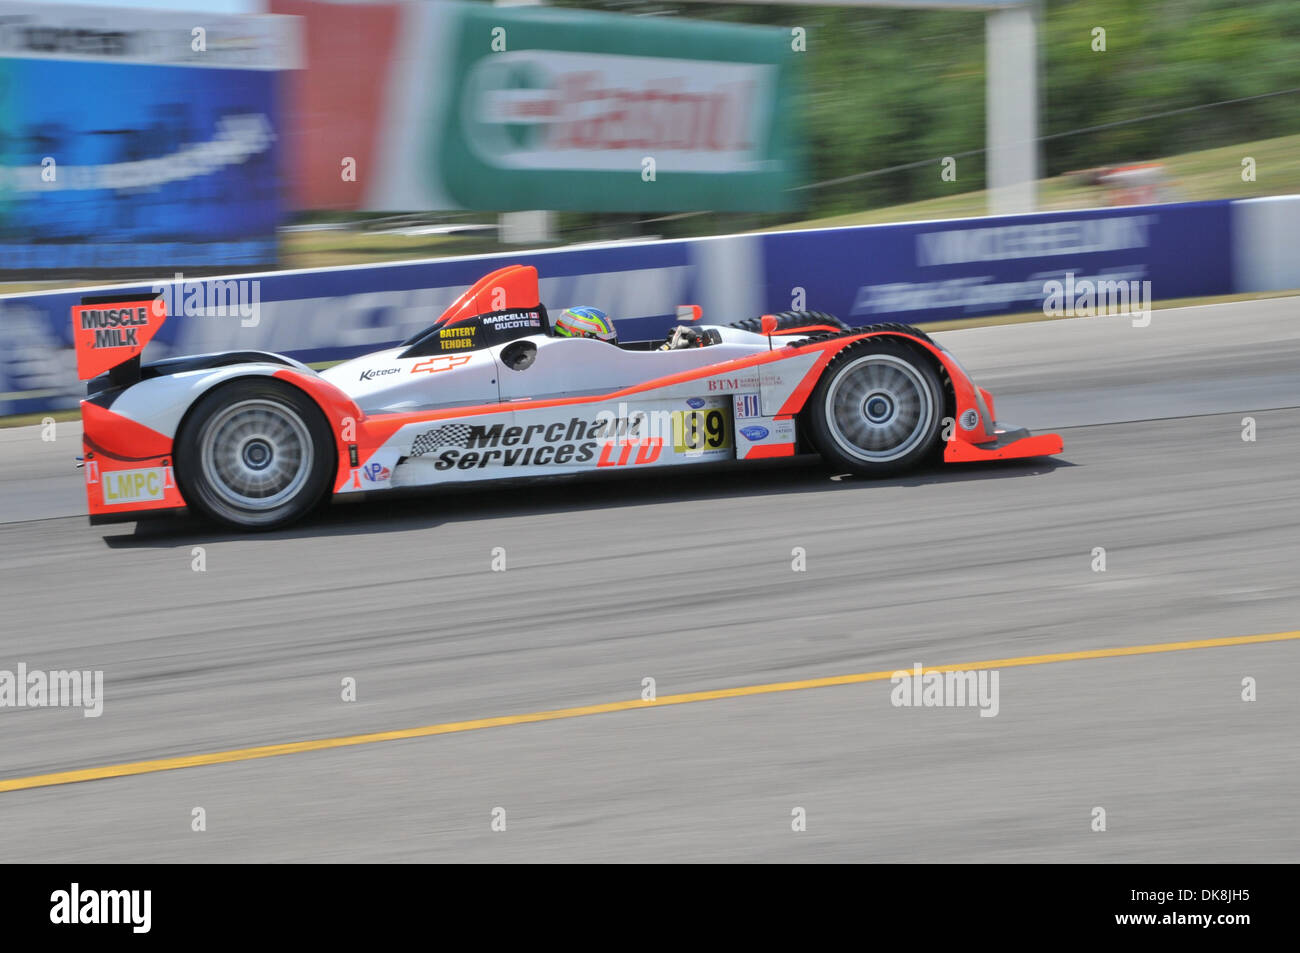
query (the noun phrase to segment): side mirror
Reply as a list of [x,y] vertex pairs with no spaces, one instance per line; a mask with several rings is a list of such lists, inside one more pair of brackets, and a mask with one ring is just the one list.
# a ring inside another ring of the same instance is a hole
[[778,320],[774,315],[769,314],[761,316],[761,325],[762,333],[769,337],[776,332],[778,325]]

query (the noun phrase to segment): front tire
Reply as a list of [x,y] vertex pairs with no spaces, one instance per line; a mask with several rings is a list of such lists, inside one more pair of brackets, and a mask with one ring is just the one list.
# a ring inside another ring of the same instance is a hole
[[845,350],[830,363],[814,391],[808,405],[809,425],[816,445],[827,463],[860,475],[885,476],[909,470],[929,457],[938,445],[945,406],[943,386],[931,362],[906,345],[890,340],[870,339]]
[[181,429],[175,455],[177,479],[187,503],[202,514],[221,523],[246,529],[265,530],[279,528],[300,518],[320,503],[329,489],[336,464],[333,438],[325,418],[315,403],[297,388],[271,378],[246,378],[218,387],[199,400]]

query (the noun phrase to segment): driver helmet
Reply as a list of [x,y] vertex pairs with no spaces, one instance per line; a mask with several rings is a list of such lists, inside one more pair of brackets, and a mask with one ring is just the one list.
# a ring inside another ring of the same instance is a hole
[[554,321],[554,329],[557,336],[594,338],[612,343],[617,343],[617,333],[613,323],[604,312],[593,307],[579,306],[565,309]]

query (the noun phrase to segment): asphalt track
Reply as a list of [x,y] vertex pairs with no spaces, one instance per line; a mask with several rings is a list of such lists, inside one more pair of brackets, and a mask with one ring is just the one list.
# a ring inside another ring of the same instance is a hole
[[[1295,861],[1299,858],[1300,684],[1300,331],[1295,298],[1157,312],[1146,329],[1115,317],[947,332],[939,336],[995,397],[1002,420],[1065,433],[1062,459],[943,469],[885,483],[833,477],[809,460],[718,472],[492,490],[338,507],[318,520],[264,537],[238,537],[191,524],[89,528],[83,516],[75,424],[43,443],[39,427],[0,431],[0,669],[103,669],[104,715],[54,709],[0,709],[0,829],[7,861]],[[887,677],[651,705],[638,701],[647,676],[660,696],[1011,658],[999,665],[999,711],[893,707]],[[1279,640],[1053,662],[1042,655],[1290,632]],[[265,756],[248,748],[465,722],[404,737]],[[46,775],[140,762],[139,774],[66,783]],[[234,750],[228,762],[174,769],[167,760]],[[474,720],[560,710],[564,718],[480,725]],[[340,700],[342,678],[357,679],[357,701]],[[505,548],[506,572],[490,572],[493,547]],[[793,548],[806,550],[806,572],[791,571]],[[207,831],[191,831],[193,808],[205,809]],[[206,572],[193,572],[194,546],[205,548]],[[1093,572],[1094,547],[1106,548],[1106,571]],[[1256,440],[1242,440],[1243,416],[1255,418]],[[1256,679],[1257,701],[1241,700],[1246,677]],[[492,831],[493,809],[505,808],[506,831]],[[806,811],[806,831],[791,830],[793,809]],[[1099,806],[1108,829],[1091,830]]]

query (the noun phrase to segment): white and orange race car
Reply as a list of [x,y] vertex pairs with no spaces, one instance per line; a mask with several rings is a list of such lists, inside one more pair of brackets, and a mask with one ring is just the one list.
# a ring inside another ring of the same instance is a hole
[[1062,437],[1003,428],[995,422],[993,397],[975,385],[951,354],[920,330],[896,324],[849,329],[833,316],[812,312],[789,312],[722,325],[700,325],[698,307],[684,306],[670,341],[621,343],[554,335],[533,267],[514,265],[484,276],[425,330],[399,345],[318,372],[291,358],[265,352],[237,351],[141,363],[141,352],[167,317],[162,299],[84,298],[71,315],[80,377],[91,382],[82,405],[85,476],[91,522],[138,519],[184,508],[243,529],[270,529],[298,519],[332,497],[451,483],[774,458],[815,451],[835,469],[871,476],[897,473],[933,459],[962,462],[1060,454]]

